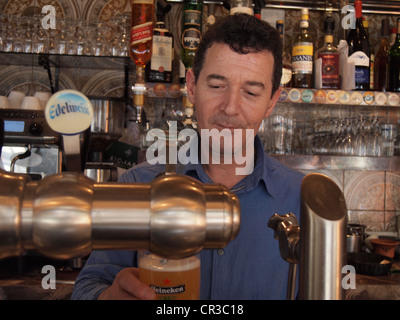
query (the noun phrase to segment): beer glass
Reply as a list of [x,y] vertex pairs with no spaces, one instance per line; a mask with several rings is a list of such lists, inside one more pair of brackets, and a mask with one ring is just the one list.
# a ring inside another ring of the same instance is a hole
[[156,293],[158,300],[198,300],[200,295],[200,259],[198,254],[184,259],[165,259],[155,255],[147,251],[138,251],[138,258],[139,276],[140,280],[148,284]]

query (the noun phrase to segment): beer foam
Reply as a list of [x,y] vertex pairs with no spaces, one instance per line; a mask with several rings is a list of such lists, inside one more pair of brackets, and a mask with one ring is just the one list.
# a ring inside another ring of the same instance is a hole
[[169,272],[174,272],[185,271],[200,268],[200,260],[198,257],[194,256],[188,258],[182,259],[173,260],[169,259],[164,259],[154,255],[148,255],[140,259],[139,266],[141,268],[153,271],[164,272],[162,271]]

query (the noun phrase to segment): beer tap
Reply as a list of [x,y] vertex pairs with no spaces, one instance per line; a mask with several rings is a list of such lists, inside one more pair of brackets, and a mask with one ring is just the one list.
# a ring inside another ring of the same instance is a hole
[[290,263],[287,299],[293,299],[296,276],[296,269],[294,264],[299,264],[299,291],[298,298],[310,300],[319,299],[343,299],[344,293],[341,284],[342,267],[346,264],[346,242],[347,210],[343,193],[331,179],[321,174],[313,173],[306,175],[303,179],[301,187],[301,200],[300,227],[298,227],[296,217],[292,214],[279,215],[275,214],[270,218],[268,226],[274,230],[274,238],[279,240],[279,247],[282,258]]
[[240,223],[240,207],[238,198],[224,186],[216,184],[204,184],[193,178],[182,175],[161,175],[149,183],[97,183],[78,172],[65,172],[48,176],[38,181],[32,181],[23,175],[0,170],[0,212],[4,213],[0,217],[0,258],[23,255],[26,250],[34,250],[47,257],[58,259],[68,259],[87,256],[93,249],[116,250],[148,250],[161,257],[168,259],[178,259],[188,257],[206,248],[212,249],[223,248],[238,235]]

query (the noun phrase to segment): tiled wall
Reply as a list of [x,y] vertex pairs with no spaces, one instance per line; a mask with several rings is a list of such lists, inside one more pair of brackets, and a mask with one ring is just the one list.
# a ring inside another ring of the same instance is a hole
[[[349,222],[366,224],[369,230],[380,231],[396,231],[395,216],[400,214],[400,172],[372,171],[320,171],[333,179],[344,192],[349,212]],[[54,4],[57,10],[57,17],[91,20],[106,20],[113,16],[129,11],[129,0],[59,0],[55,1],[43,0],[5,0],[0,2],[0,14],[30,15],[46,4]],[[60,89],[77,89],[88,95],[122,97],[124,88],[124,74],[121,68],[113,70],[78,68],[63,69],[60,75]],[[41,67],[36,66],[26,67],[9,65],[0,69],[0,95],[6,95],[12,90],[21,90],[30,95],[35,91],[50,90],[46,71]],[[182,5],[174,3],[171,11],[166,18],[167,26],[175,36],[175,43],[176,57],[178,56],[180,29],[181,13]],[[285,14],[285,47],[290,53],[291,40],[299,22],[300,10],[287,10]],[[310,11],[311,29],[315,36],[316,42],[316,47],[321,47],[323,40],[322,23],[323,13],[319,11]],[[376,51],[379,45],[380,27],[383,16],[377,15],[369,15],[371,42]],[[228,11],[221,6],[216,6],[215,11],[216,16],[227,15]],[[205,5],[204,22],[207,16],[208,7]],[[134,74],[130,74],[130,83],[134,83]],[[394,25],[395,17],[390,15],[391,24]],[[32,8],[35,3],[37,8]]]
[[367,225],[367,231],[388,231],[393,232],[397,231],[396,221],[395,217],[400,214],[400,172],[378,171],[344,171],[322,170],[301,170],[305,173],[316,172],[324,174],[331,178],[340,188],[344,194],[347,206],[349,223],[358,223]]

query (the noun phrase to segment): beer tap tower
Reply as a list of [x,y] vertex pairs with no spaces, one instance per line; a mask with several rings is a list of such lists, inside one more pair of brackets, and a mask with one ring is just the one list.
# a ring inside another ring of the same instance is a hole
[[296,276],[297,264],[299,265],[299,283],[298,298],[304,300],[340,300],[344,298],[344,291],[342,287],[342,269],[346,262],[346,243],[347,211],[344,196],[338,186],[325,175],[314,173],[304,176],[301,187],[301,203],[300,224],[299,228],[296,217],[291,213],[282,215],[274,214],[267,225],[274,230],[274,236],[279,242],[279,246],[282,258],[290,263],[287,299],[295,299]]

